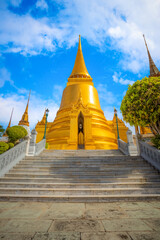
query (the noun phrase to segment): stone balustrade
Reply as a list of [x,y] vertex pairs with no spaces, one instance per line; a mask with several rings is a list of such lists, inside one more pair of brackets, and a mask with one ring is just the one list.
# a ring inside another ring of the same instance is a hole
[[0,177],[1,177],[6,173],[20,161],[27,155],[32,156],[38,155],[45,149],[46,139],[44,139],[38,143],[36,145],[36,137],[37,133],[35,129],[33,129],[31,133],[31,137],[27,137],[27,139],[18,144],[14,147],[11,149],[0,155]]
[[138,153],[137,146],[135,146],[133,142],[133,137],[132,132],[133,131],[129,130],[127,132],[127,137],[128,143],[127,143],[120,139],[118,139],[118,149],[123,153],[126,155],[135,156],[139,155]]
[[118,139],[118,149],[123,153],[126,155],[129,155],[128,148],[128,143],[127,143],[120,139]]
[[24,140],[24,141],[18,144],[14,147],[10,149],[4,153],[0,155],[0,177],[1,177],[7,172],[20,161],[25,157],[26,154],[27,142],[28,144],[27,140]]
[[160,171],[160,150],[157,149],[146,143],[142,141],[139,141],[140,153],[141,157],[142,157],[146,160],[153,166],[158,170]]
[[33,156],[38,155],[45,149],[46,139],[42,139],[39,143],[36,144],[36,139],[37,133],[35,129],[33,129],[31,133],[31,137],[30,141],[29,150],[27,155],[29,156]]
[[39,155],[45,148],[46,143],[46,139],[41,140],[40,142],[36,144],[35,151],[35,155]]

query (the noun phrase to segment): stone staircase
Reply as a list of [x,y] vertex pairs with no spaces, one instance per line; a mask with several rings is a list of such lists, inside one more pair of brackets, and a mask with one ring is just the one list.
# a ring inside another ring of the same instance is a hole
[[140,157],[131,157],[122,155],[118,150],[110,151],[98,150],[94,151],[88,150],[81,150],[75,151],[71,150],[65,151],[61,151],[45,150],[40,156],[32,157],[27,157],[18,164],[2,178],[0,178],[0,201],[46,201],[69,202],[103,202],[125,200],[139,200],[160,199],[160,176],[157,170],[156,170]]

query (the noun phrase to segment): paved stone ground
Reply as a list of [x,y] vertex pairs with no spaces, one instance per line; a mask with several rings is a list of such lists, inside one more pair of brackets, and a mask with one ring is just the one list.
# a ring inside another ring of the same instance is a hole
[[0,239],[7,240],[83,240],[160,240],[160,201],[150,201],[148,202],[127,202],[105,203],[47,203],[25,202],[0,202]]

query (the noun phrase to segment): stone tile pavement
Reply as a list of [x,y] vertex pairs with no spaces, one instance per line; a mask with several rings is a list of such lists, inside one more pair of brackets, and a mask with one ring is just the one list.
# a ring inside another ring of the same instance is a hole
[[103,203],[52,203],[30,202],[0,202],[0,239],[7,240],[160,240],[160,201],[151,201],[147,202],[125,202]]

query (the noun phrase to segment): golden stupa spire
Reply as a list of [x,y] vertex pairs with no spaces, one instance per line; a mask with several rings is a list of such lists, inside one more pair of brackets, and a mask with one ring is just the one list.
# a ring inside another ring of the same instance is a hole
[[148,77],[160,76],[160,72],[156,66],[153,60],[149,51],[145,37],[144,33],[143,36],[147,50],[149,60],[150,72],[150,76]]
[[14,108],[12,108],[12,110],[9,123],[6,129],[4,134],[3,135],[3,136],[7,136],[7,135],[6,131],[10,128],[11,124],[11,122],[13,114]]
[[21,120],[20,120],[18,125],[24,125],[29,126],[28,115],[28,109],[30,97],[31,90],[30,90],[28,99],[25,111],[23,115]]
[[81,44],[81,37],[79,34],[79,42],[77,54],[75,62],[74,67],[71,74],[69,78],[91,78],[91,77],[88,72],[87,70],[83,56]]

